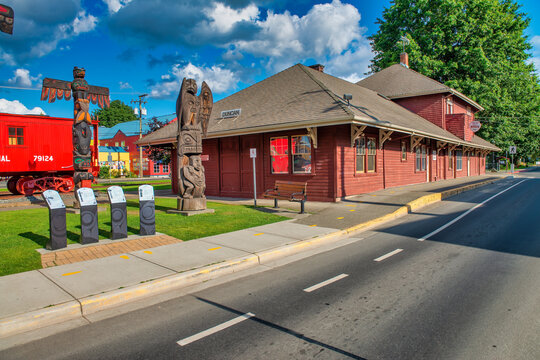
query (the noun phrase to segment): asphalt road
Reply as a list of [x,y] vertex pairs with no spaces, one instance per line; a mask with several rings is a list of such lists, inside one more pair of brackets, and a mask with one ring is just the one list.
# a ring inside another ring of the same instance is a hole
[[152,306],[104,320],[1,352],[0,359],[370,359],[540,359],[540,172],[535,172],[520,178],[504,180],[477,190],[464,193],[358,236],[362,240],[299,261]]

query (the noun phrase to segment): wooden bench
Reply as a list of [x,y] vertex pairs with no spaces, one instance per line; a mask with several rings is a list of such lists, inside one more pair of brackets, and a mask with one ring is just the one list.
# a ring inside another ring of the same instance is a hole
[[263,197],[268,198],[274,198],[274,208],[278,208],[278,199],[287,200],[301,203],[301,209],[300,214],[304,214],[304,204],[307,199],[307,182],[297,182],[276,180],[275,184],[273,189],[266,190],[263,195]]

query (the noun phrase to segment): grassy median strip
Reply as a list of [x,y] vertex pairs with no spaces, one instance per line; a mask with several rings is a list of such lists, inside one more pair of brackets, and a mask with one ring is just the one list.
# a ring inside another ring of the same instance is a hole
[[[252,206],[222,204],[209,202],[207,207],[215,210],[215,214],[204,214],[188,217],[176,214],[167,214],[166,210],[176,208],[176,199],[157,198],[156,203],[156,231],[184,240],[189,240],[243,229],[284,220],[287,218],[255,210]],[[0,213],[0,276],[32,270],[41,268],[40,254],[34,249],[44,248],[49,238],[48,209],[35,209],[7,211]],[[66,215],[68,244],[79,243],[80,239],[80,214],[68,214]],[[128,235],[139,234],[138,200],[128,200]],[[100,205],[108,208],[98,214],[100,239],[106,239],[110,237],[110,212],[107,204]]]

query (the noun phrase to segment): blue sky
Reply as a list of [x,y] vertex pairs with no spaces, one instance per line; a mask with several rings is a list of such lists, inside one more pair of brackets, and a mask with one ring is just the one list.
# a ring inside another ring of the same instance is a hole
[[[351,81],[358,81],[367,71],[372,54],[367,37],[377,31],[376,19],[389,4],[388,0],[367,1],[243,0],[198,1],[182,0],[0,0],[0,3],[13,7],[15,12],[15,24],[13,37],[0,32],[0,112],[27,113],[33,112],[62,117],[72,117],[73,103],[63,100],[50,104],[40,100],[41,81],[44,77],[71,80],[73,66],[85,67],[88,84],[109,87],[112,100],[119,99],[126,103],[143,93],[150,94],[147,105],[148,117],[173,113],[181,81],[184,76],[207,81],[214,93],[214,99],[218,100],[297,63],[309,64],[324,63],[326,72]],[[540,21],[534,17],[540,11],[540,4],[534,0],[518,0],[532,21],[527,33],[533,47],[531,60],[540,68]]]

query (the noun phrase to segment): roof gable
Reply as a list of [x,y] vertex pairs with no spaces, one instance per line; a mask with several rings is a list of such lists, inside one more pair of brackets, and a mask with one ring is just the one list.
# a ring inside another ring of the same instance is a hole
[[463,94],[439,82],[400,64],[394,64],[356,83],[361,86],[377,92],[386,96],[392,99],[443,93],[451,93],[462,99],[480,111],[484,109],[477,103]]

